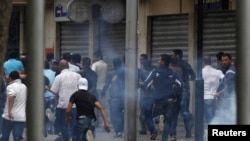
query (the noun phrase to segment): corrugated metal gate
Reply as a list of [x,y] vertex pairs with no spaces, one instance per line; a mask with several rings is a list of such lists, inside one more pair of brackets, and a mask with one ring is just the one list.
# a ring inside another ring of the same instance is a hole
[[61,33],[60,37],[61,37],[60,41],[61,47],[61,55],[66,52],[75,53],[79,53],[82,57],[86,57],[90,55],[88,54],[89,50],[89,22],[80,23],[70,22],[62,22],[60,28]]
[[221,51],[226,53],[230,53],[231,54],[234,61],[235,61],[236,57],[236,29],[236,12],[234,11],[223,11],[221,12],[216,12],[204,13],[204,18],[203,45],[203,49],[204,55],[208,55],[212,56],[213,62],[214,63],[216,63],[216,54]]
[[109,67],[109,69],[113,69],[112,60],[115,57],[120,57],[122,60],[122,58],[125,54],[125,41],[126,33],[125,35],[126,27],[125,21],[120,22],[115,24],[111,24],[107,22],[103,21],[100,21],[100,38],[99,36],[100,42],[100,50],[102,51],[103,55],[103,60],[108,63]]
[[170,52],[171,54],[173,49],[181,49],[183,52],[183,59],[187,61],[188,51],[188,14],[183,14],[179,15],[173,15],[159,16],[155,16],[151,18],[151,52],[152,64],[156,65],[157,64],[157,60],[160,54],[165,53],[169,54]]

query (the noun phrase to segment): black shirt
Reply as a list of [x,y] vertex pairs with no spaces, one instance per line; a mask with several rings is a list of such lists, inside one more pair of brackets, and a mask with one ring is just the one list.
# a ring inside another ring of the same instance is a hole
[[72,94],[72,96],[70,98],[70,102],[76,104],[77,113],[77,117],[83,116],[87,116],[88,117],[96,120],[96,117],[94,111],[95,106],[95,102],[97,102],[97,100],[95,96],[90,94],[85,90],[79,90]]

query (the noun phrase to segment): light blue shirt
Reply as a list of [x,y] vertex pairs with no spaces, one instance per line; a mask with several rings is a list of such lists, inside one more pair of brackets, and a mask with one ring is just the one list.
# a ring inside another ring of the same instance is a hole
[[[49,79],[50,83],[51,86],[54,81],[55,77],[55,72],[50,69],[44,69],[43,72],[44,75]],[[44,94],[44,97],[54,97],[54,94],[46,90]]]

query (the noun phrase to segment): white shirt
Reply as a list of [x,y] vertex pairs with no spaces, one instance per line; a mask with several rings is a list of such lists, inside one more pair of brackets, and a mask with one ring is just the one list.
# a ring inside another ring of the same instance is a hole
[[91,67],[92,70],[96,72],[98,77],[97,84],[97,88],[98,90],[102,90],[106,82],[106,79],[108,68],[107,62],[106,64],[103,60],[99,60],[95,62],[94,62]]
[[12,109],[12,112],[14,119],[12,120],[16,121],[25,122],[26,120],[26,109],[27,91],[27,87],[22,83],[20,79],[17,79],[13,81],[9,83],[10,84],[6,87],[6,91],[7,97],[6,103],[2,117],[7,120],[11,120],[9,118],[8,110],[9,108],[9,104],[8,97],[11,96],[15,96],[15,97]]
[[217,90],[220,84],[220,82],[224,77],[224,75],[221,70],[216,69],[209,65],[207,65],[202,69],[202,73],[204,81],[204,99],[214,99],[214,96],[217,92]]
[[69,61],[68,66],[69,64],[69,70],[76,72],[79,72],[80,70],[81,69],[77,66],[73,64],[72,65]]
[[59,101],[57,107],[58,108],[67,108],[69,101],[71,95],[78,90],[78,82],[81,77],[81,75],[75,72],[71,71],[68,69],[63,69],[60,74],[56,76],[54,81],[51,87],[51,91],[52,91],[58,94],[59,96]]

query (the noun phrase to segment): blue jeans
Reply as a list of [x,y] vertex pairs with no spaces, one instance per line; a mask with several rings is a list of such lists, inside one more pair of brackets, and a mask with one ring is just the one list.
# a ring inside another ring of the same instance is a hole
[[14,141],[20,141],[22,137],[25,126],[25,122],[12,121],[10,120],[3,119],[3,123],[2,126],[3,124],[2,132],[2,136],[1,141],[9,141],[9,137],[12,130],[12,132]]
[[121,132],[125,131],[124,130],[124,112],[123,114],[124,106],[124,101],[122,99],[114,98],[116,99],[111,98],[109,101],[110,112],[110,116],[112,124],[116,133]]
[[171,124],[170,127],[170,135],[176,136],[176,131],[177,125],[178,117],[180,110],[180,100],[177,100],[177,101],[172,104],[174,104],[173,107],[173,116],[172,116],[170,124]]
[[65,113],[66,109],[61,108],[57,108],[56,119],[57,121],[58,119],[57,123],[59,127],[60,131],[61,129],[63,141],[69,141],[69,139],[72,135],[73,129],[74,124],[75,126],[76,120],[76,108],[72,108],[71,113],[71,118],[70,122],[66,122],[66,117]]
[[204,114],[207,125],[208,123],[209,125],[212,120],[215,114],[216,107],[216,103],[215,99],[205,99],[204,102]]
[[182,93],[182,96],[180,104],[180,112],[183,118],[184,122],[185,129],[186,131],[190,130],[190,124],[192,116],[189,110],[190,94],[189,88],[188,90],[186,89],[184,89]]
[[168,141],[168,135],[170,134],[171,128],[171,119],[173,118],[174,112],[174,108],[175,102],[168,102],[166,107],[166,111],[164,115],[164,128],[162,134],[162,140],[160,141]]
[[85,118],[78,118],[76,121],[76,123],[73,130],[73,136],[72,141],[87,141],[86,136],[87,131],[89,130],[93,131],[91,132],[94,133],[95,127],[93,120],[93,119],[87,117]]
[[144,98],[142,99],[141,100],[141,110],[142,114],[145,118],[146,125],[147,125],[149,129],[151,134],[156,133],[157,131],[156,127],[155,129],[152,113],[152,110],[154,102],[153,98]]

